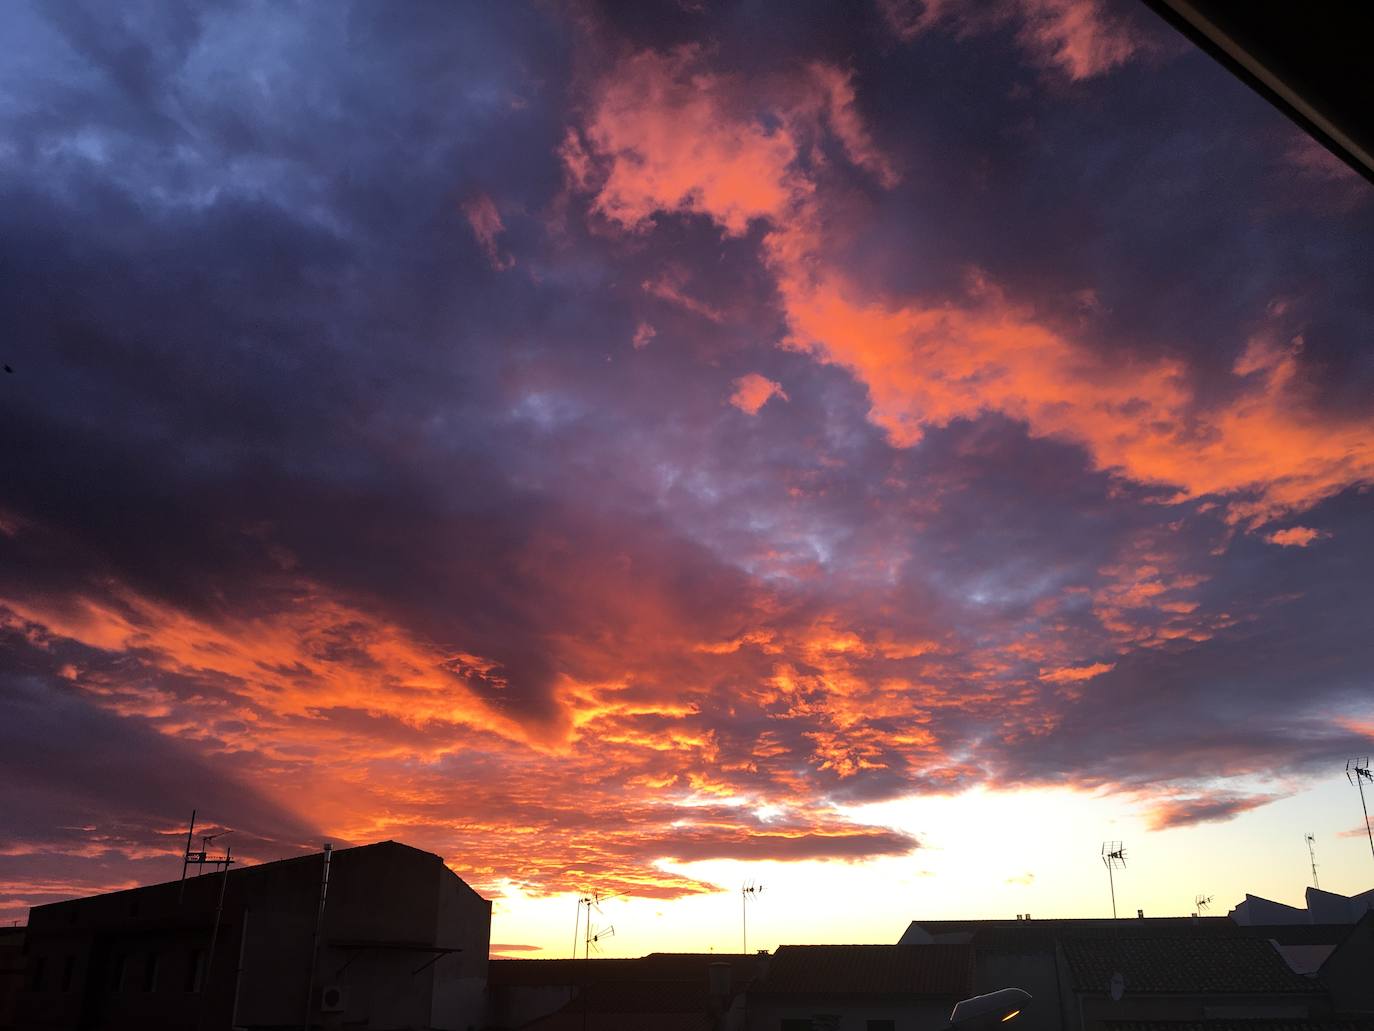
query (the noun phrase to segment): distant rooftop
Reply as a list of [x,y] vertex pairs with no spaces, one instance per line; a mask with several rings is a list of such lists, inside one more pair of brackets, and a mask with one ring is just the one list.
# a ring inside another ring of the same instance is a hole
[[1294,973],[1268,941],[1253,937],[1206,939],[1200,938],[1067,938],[1063,944],[1074,985],[1080,991],[1105,993],[1115,973],[1122,974],[1128,993],[1310,993],[1322,991],[1319,985]]
[[793,945],[779,947],[771,958],[766,975],[754,987],[760,994],[880,994],[966,997],[972,992],[975,958],[971,947],[964,945]]
[[1298,908],[1247,893],[1244,900],[1229,912],[1229,918],[1238,924],[1354,924],[1367,912],[1374,909],[1374,889],[1350,896],[1309,887],[1305,891],[1305,908]]

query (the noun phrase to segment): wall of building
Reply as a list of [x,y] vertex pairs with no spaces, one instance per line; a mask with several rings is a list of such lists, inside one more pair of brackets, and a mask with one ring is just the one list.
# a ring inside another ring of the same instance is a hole
[[[197,1028],[201,1031],[226,1031],[232,1025],[246,1027],[300,1026],[305,1019],[322,863],[318,855],[234,871],[228,879],[213,875],[37,908],[31,914],[29,952],[43,967],[41,983],[19,997],[20,1026],[36,1028]],[[433,855],[391,843],[335,852],[311,998],[333,984],[341,987],[345,1005],[335,1013],[313,1009],[314,1023],[326,1026],[366,1021],[372,1027],[441,1027],[458,1031],[479,1024],[491,908]],[[435,944],[466,950],[432,963]],[[217,937],[213,929],[222,886],[224,901]]]
[[[953,1002],[912,1002],[879,997],[859,1000],[852,996],[819,997],[792,1000],[750,997],[746,1000],[746,1026],[749,1031],[779,1031],[785,1019],[814,1021],[816,1027],[833,1027],[833,1031],[866,1031],[868,1021],[885,1019],[894,1021],[894,1031],[930,1031],[946,1024]],[[820,1017],[835,1017],[834,1025],[817,1022]]]
[[986,994],[1007,987],[1022,988],[1031,994],[1032,1000],[1016,1021],[1017,1031],[1062,1031],[1064,1024],[1059,976],[1053,945],[1035,951],[997,948],[976,950],[974,994]]
[[1080,994],[1078,1000],[1082,1023],[1078,1031],[1102,1031],[1106,1021],[1180,1021],[1269,1019],[1278,1020],[1322,1019],[1331,1015],[1330,1003],[1323,995],[1236,994],[1126,994],[1115,1002],[1108,995]]
[[10,1031],[15,1025],[16,1009],[20,990],[25,987],[28,974],[27,958],[24,952],[25,927],[0,928],[0,1031]]
[[1329,990],[1336,1011],[1343,1017],[1374,1017],[1374,915],[1368,915],[1361,921],[1329,956],[1319,972],[1319,981]]
[[481,1026],[486,1006],[486,983],[489,960],[491,904],[445,868],[438,879],[434,939],[438,944],[462,950],[437,959],[431,966],[433,984],[430,1026],[448,1031],[464,1031]]

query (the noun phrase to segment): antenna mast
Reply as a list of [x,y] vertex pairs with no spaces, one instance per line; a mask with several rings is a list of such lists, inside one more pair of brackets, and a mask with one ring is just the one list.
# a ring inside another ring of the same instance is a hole
[[[598,914],[602,913],[599,905],[601,901],[628,894],[628,890],[625,890],[605,895],[595,891],[578,899],[579,907],[579,923],[582,906],[586,905],[587,909],[584,944],[584,959],[589,958],[591,946],[598,942],[600,938],[614,936],[614,930],[613,926],[594,932],[592,928],[592,912],[594,908]],[[572,958],[576,959],[576,946],[577,940],[575,927],[575,942]]]
[[1315,838],[1313,833],[1307,832],[1304,837],[1309,852],[1313,882],[1314,887],[1320,890],[1315,857]]
[[590,924],[590,909],[593,899],[591,895],[578,896],[577,903],[578,907],[577,912],[577,918],[575,922],[574,941],[574,946],[572,952],[572,958],[576,958],[577,946],[581,940],[581,917],[583,905],[588,907],[588,921]]
[[1111,892],[1113,919],[1117,919],[1117,910],[1114,889],[1114,869],[1125,869],[1125,850],[1121,840],[1103,842],[1101,852],[1101,858],[1109,873],[1109,884]]
[[1374,774],[1370,768],[1370,758],[1367,756],[1348,760],[1346,767],[1346,773],[1347,779],[1359,788],[1361,802],[1372,855],[1374,855],[1374,830],[1371,830],[1369,816],[1363,790],[1363,783],[1367,780],[1374,784]]
[[756,884],[751,880],[741,888],[742,902],[742,954],[747,955],[747,907],[750,900],[755,899],[762,893],[764,885]]
[[203,872],[204,866],[209,865],[215,868],[223,866],[226,873],[234,861],[228,848],[223,856],[215,856],[208,853],[214,839],[233,833],[229,830],[221,830],[201,837],[201,849],[193,851],[191,845],[195,827],[197,810],[193,809],[183,856],[183,864],[178,897],[179,904],[184,895],[184,884],[189,866],[195,865],[199,868],[197,876]]

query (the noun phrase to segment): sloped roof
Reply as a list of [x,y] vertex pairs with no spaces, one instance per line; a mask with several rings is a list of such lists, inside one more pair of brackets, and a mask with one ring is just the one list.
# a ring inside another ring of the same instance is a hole
[[1268,941],[1247,937],[1209,939],[1189,938],[1068,938],[1062,943],[1076,990],[1104,994],[1115,972],[1123,974],[1127,993],[1196,993],[1207,994],[1258,993],[1310,993],[1322,991],[1318,984],[1294,973]]
[[779,947],[770,961],[766,975],[757,982],[751,994],[786,995],[855,994],[914,995],[963,998],[973,993],[974,949],[965,945],[801,945]]
[[970,943],[980,950],[1037,951],[1052,949],[1056,941],[1066,937],[1201,939],[1236,938],[1273,939],[1283,944],[1302,945],[1339,944],[1349,932],[1351,924],[1318,924],[1238,925],[1227,917],[1178,917],[1103,919],[961,920],[914,920],[904,934],[902,944],[916,944],[917,932],[923,931],[940,943]]
[[1156,917],[1119,919],[1105,918],[1050,918],[1023,920],[1010,919],[928,920],[913,920],[902,938],[921,930],[936,938],[957,934],[969,934],[974,943],[981,945],[985,942],[1011,942],[1069,934],[1109,934],[1126,927],[1130,937],[1234,935],[1238,926],[1225,916],[1210,917]]

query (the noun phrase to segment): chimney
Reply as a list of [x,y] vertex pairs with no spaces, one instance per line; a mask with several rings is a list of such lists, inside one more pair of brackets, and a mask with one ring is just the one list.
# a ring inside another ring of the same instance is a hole
[[1144,914],[1143,909],[1138,909],[1137,914],[1138,918],[1143,919],[1145,915]]

